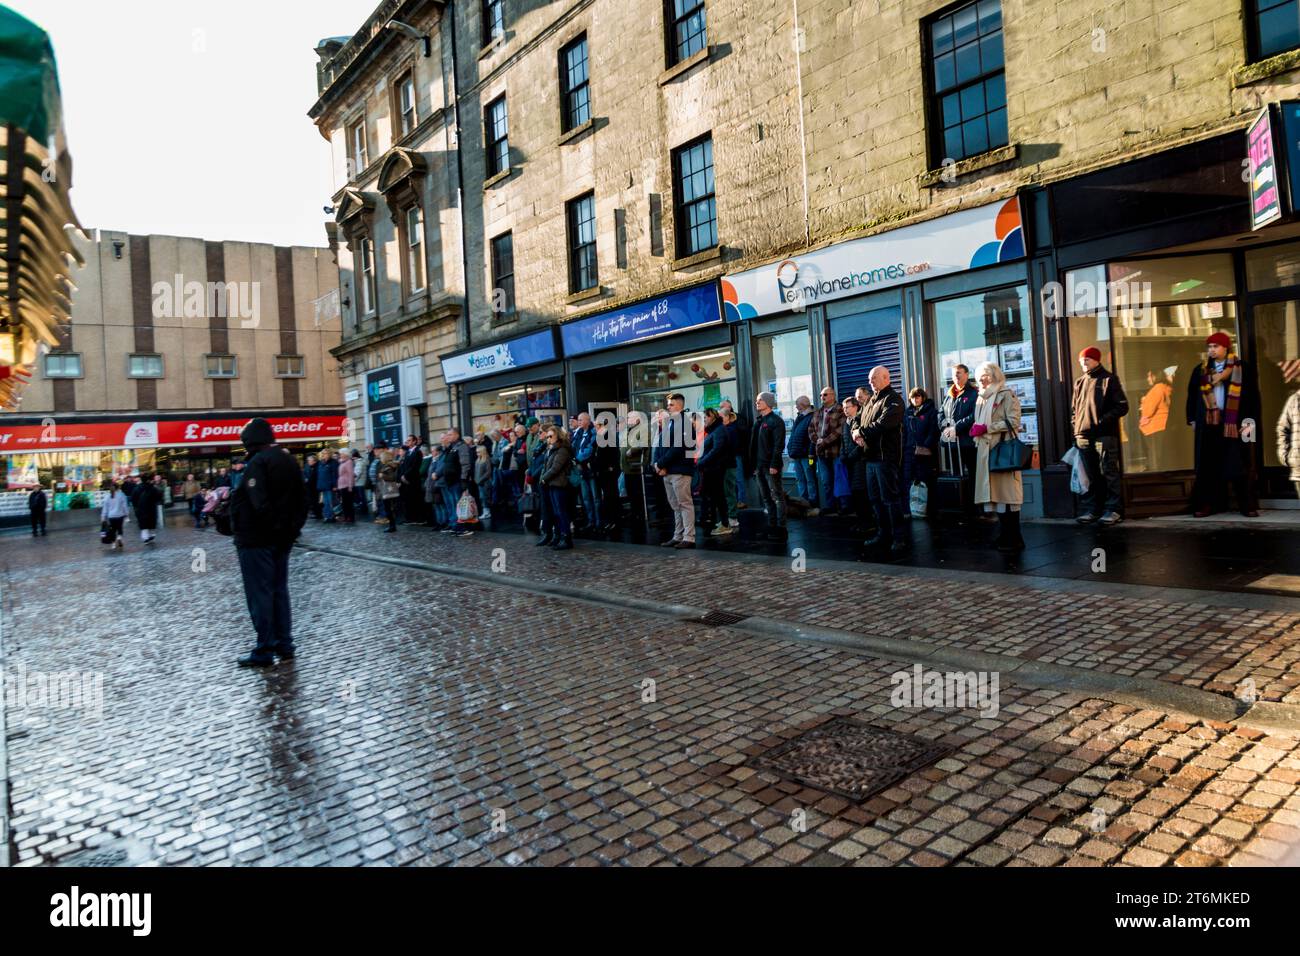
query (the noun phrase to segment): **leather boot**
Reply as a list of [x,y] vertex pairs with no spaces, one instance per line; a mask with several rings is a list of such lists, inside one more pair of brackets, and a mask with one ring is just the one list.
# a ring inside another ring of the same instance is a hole
[[557,537],[554,530],[548,529],[545,533],[535,544],[537,546],[550,546],[557,543]]
[[552,547],[553,550],[561,551],[564,550],[572,550],[574,546],[573,544],[572,535],[560,536]]
[[998,531],[993,543],[995,548],[1000,551],[1008,550],[1007,546],[1008,540],[1008,524],[1007,517],[1010,512],[994,512],[993,516],[997,519]]

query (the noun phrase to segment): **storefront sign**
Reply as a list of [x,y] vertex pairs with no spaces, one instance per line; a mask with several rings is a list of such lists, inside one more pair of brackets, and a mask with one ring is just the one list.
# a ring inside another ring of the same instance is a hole
[[1018,200],[1013,198],[1005,202],[964,210],[927,222],[836,245],[726,277],[721,284],[727,322],[734,322],[808,306],[938,276],[1020,259],[1026,254]]
[[444,380],[450,384],[499,373],[503,371],[531,366],[557,360],[558,356],[553,331],[549,327],[534,333],[500,342],[490,346],[457,355],[446,357],[441,360]]
[[1251,190],[1251,205],[1252,229],[1258,229],[1281,218],[1283,213],[1278,177],[1278,167],[1275,146],[1272,107],[1266,106],[1247,130],[1247,145]]
[[708,284],[672,294],[625,308],[564,324],[560,327],[565,355],[571,357],[581,354],[637,342],[721,322],[716,286]]
[[396,365],[368,373],[366,377],[366,387],[367,407],[370,412],[399,406],[401,402],[401,365]]
[[[139,422],[102,422],[83,424],[56,422],[46,425],[0,426],[0,453],[92,449],[175,447],[206,445],[240,445],[239,434],[250,418]],[[331,441],[344,438],[346,419],[342,416],[305,416],[268,419],[279,442]]]
[[393,448],[400,446],[404,440],[402,416],[401,411],[396,409],[377,412],[371,416],[372,438],[374,444],[385,443],[388,447]]

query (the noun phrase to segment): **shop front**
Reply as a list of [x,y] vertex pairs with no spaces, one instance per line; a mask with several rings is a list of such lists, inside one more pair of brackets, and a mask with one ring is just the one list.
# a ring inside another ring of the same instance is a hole
[[[1276,166],[1260,176],[1258,132],[1254,129],[1204,141],[1052,187],[1059,299],[1048,308],[1060,315],[1061,360],[1053,387],[1064,394],[1078,371],[1068,359],[1084,347],[1096,345],[1123,385],[1131,410],[1120,426],[1125,505],[1130,516],[1188,511],[1194,479],[1195,434],[1188,423],[1189,385],[1193,369],[1205,361],[1205,338],[1215,332],[1227,332],[1254,378],[1246,387],[1258,389],[1260,417],[1248,431],[1262,508],[1300,507],[1280,455],[1277,428],[1285,406],[1300,386],[1300,229],[1294,221],[1287,190],[1262,193],[1251,185],[1285,178],[1288,172],[1280,154]],[[1249,156],[1253,176],[1243,181],[1242,170]]]
[[[1025,442],[1038,443],[1038,361],[1025,260],[1025,236],[1017,197],[988,205],[957,211],[930,221],[804,253],[796,257],[725,277],[721,286],[728,319],[738,323],[737,338],[754,372],[754,389],[775,391],[787,422],[793,419],[793,399],[806,394],[817,405],[820,389],[829,384],[841,400],[867,385],[870,369],[880,365],[890,370],[892,384],[903,394],[920,385],[939,405],[955,364],[964,364],[973,372],[985,360],[1000,365],[1022,400]],[[1036,467],[1025,475],[1026,515],[1040,514],[1042,498]]]
[[384,442],[390,447],[399,447],[408,435],[415,435],[427,442],[429,429],[427,408],[425,404],[425,376],[422,356],[417,356],[365,373],[365,425],[367,442],[374,444]]
[[460,420],[466,433],[475,437],[497,430],[503,432],[529,417],[536,417],[545,424],[566,424],[564,377],[555,327],[549,327],[486,346],[441,356],[442,374],[447,383],[460,388]]
[[615,410],[621,406],[649,415],[666,406],[666,395],[680,391],[688,411],[699,412],[727,400],[740,407],[739,374],[731,327],[723,321],[716,283],[709,283],[563,324],[560,330],[567,370],[566,384],[574,398],[569,412]]

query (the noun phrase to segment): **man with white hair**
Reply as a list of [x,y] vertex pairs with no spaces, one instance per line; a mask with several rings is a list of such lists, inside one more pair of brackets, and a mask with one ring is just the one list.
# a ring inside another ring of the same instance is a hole
[[876,517],[878,530],[876,536],[864,543],[864,548],[872,548],[892,537],[891,552],[899,553],[908,549],[900,491],[900,477],[902,461],[902,427],[904,415],[904,403],[898,392],[893,389],[889,370],[881,365],[870,370],[869,379],[873,394],[860,415],[859,439],[866,465],[867,492]]
[[781,476],[782,472],[786,433],[785,422],[776,412],[776,396],[770,392],[761,392],[754,402],[759,417],[751,434],[751,451],[760,493],[768,517],[768,534],[777,538],[784,537],[786,518],[785,494]]

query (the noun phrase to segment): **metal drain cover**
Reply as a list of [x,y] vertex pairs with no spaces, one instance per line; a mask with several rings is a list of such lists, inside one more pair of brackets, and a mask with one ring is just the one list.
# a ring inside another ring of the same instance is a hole
[[750,615],[721,611],[711,611],[699,619],[698,623],[710,627],[717,627],[733,625],[748,618]]
[[130,867],[139,866],[149,861],[154,856],[147,843],[132,839],[120,839],[70,855],[57,861],[56,866],[77,867]]
[[953,748],[930,740],[863,723],[852,718],[836,717],[751,759],[750,767],[771,771],[789,780],[843,797],[856,803],[864,800],[951,753]]

